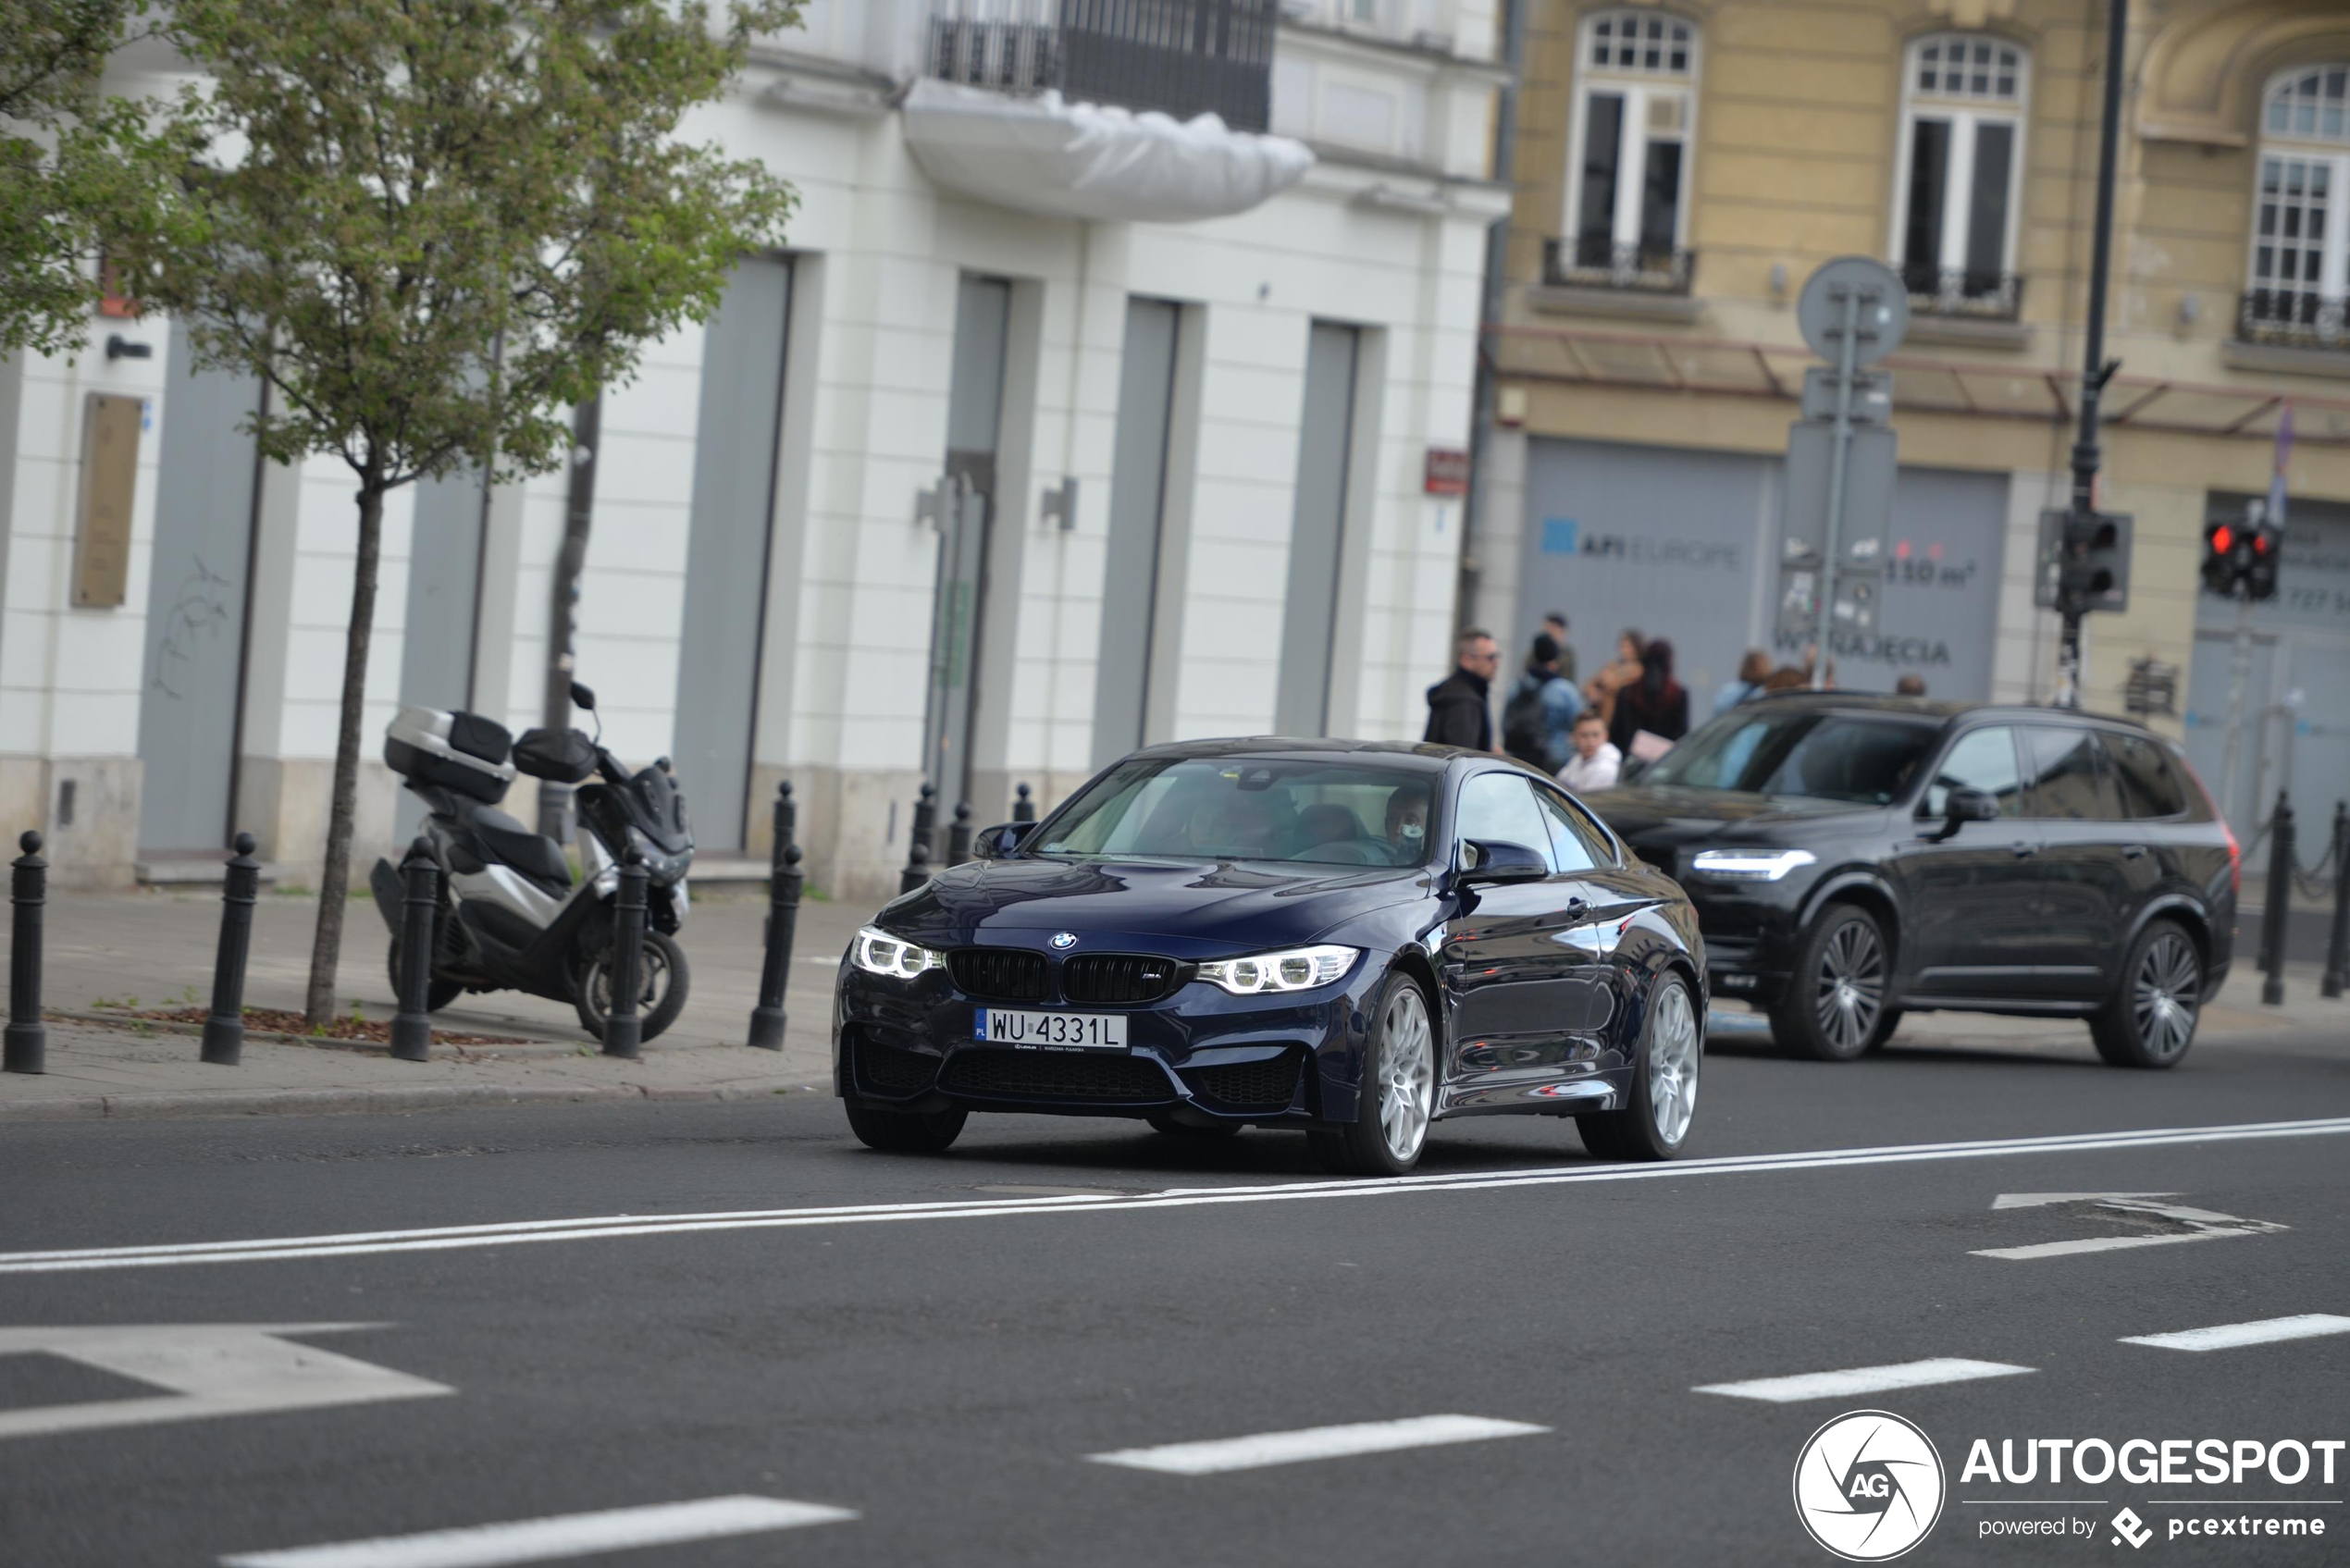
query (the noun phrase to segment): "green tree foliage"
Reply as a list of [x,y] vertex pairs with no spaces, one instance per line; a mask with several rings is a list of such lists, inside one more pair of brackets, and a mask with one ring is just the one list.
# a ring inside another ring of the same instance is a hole
[[319,915],[306,1006],[314,1022],[330,1015],[349,862],[384,495],[398,485],[472,466],[512,477],[552,469],[569,450],[564,410],[631,377],[645,344],[716,309],[729,268],[747,252],[780,242],[792,192],[759,165],[677,136],[686,112],[721,97],[755,34],[792,25],[798,0],[736,0],[722,13],[686,0],[175,0],[162,31],[202,74],[129,155],[186,157],[188,173],[156,200],[123,200],[110,214],[109,246],[142,301],[182,319],[198,362],[264,377],[272,393],[255,429],[264,454],[280,462],[330,452],[357,480],[357,551]]

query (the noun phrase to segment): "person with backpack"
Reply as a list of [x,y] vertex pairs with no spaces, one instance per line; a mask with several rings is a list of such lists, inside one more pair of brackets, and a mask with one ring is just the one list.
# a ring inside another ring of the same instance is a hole
[[1564,766],[1572,750],[1571,729],[1584,704],[1573,683],[1559,671],[1561,645],[1546,631],[1534,636],[1526,669],[1510,691],[1503,714],[1503,749],[1509,755],[1552,775]]

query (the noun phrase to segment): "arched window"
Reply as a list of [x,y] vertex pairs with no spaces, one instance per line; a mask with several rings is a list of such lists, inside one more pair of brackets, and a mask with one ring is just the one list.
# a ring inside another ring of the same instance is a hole
[[1625,8],[1600,12],[1584,19],[1578,37],[1566,208],[1567,241],[1553,248],[1553,281],[1686,290],[1688,287],[1687,210],[1699,64],[1699,32],[1691,22],[1659,10]]
[[2350,261],[2345,258],[2344,187],[2350,187],[2350,63],[2295,67],[2273,76],[2263,99],[2247,290],[2239,315],[2239,334],[2247,339],[2339,346],[2344,342],[2344,298],[2350,288]]
[[2015,216],[2020,202],[2029,68],[2028,52],[2011,41],[1985,34],[1944,33],[1914,41],[1907,53],[1899,191],[1892,248],[1914,303],[1945,313],[2013,317],[2020,302],[2020,282],[2014,275]]

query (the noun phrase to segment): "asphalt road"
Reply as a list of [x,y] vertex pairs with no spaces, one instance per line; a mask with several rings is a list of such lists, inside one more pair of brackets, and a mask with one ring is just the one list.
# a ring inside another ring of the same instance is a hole
[[[2273,1031],[2201,1043],[2177,1072],[2125,1074],[2077,1053],[1898,1049],[1848,1068],[1793,1063],[1727,1043],[1711,1056],[1689,1162],[1630,1172],[1586,1158],[1568,1122],[1490,1120],[1441,1125],[1418,1180],[1330,1183],[1292,1136],[1176,1142],[1122,1122],[987,1117],[946,1157],[881,1156],[853,1143],[830,1099],[336,1118],[10,1126],[0,1164],[0,1562],[34,1565],[270,1562],[308,1568],[511,1561],[518,1540],[563,1562],[627,1528],[656,1544],[591,1561],[688,1564],[1723,1563],[1831,1562],[1800,1525],[1789,1478],[1814,1428],[1850,1410],[1890,1410],[1928,1434],[1947,1472],[1940,1519],[1905,1562],[2133,1560],[2109,1522],[2126,1505],[2166,1562],[2342,1562],[2350,1527],[2350,1459],[2294,1485],[2256,1470],[2240,1485],[1961,1477],[1975,1438],[2317,1440],[2350,1438],[2350,1333],[2190,1352],[2123,1339],[2350,1310],[2350,1043]],[[1948,1359],[1994,1364],[2000,1375],[1775,1401],[1702,1387]],[[1419,1422],[1293,1440],[1303,1450],[1409,1444],[1266,1465],[1280,1443],[1103,1463],[1098,1456],[1307,1429]],[[121,1425],[62,1431],[105,1401],[155,1398],[156,1383],[253,1408],[183,1421],[124,1404]],[[625,1515],[516,1538],[480,1526],[738,1496],[785,1500]],[[2328,1535],[2170,1538],[2171,1524],[2220,1519],[2324,1521]],[[1995,1207],[2003,1194],[2176,1193],[2118,1211],[2084,1198]],[[1978,1253],[2085,1239],[2159,1243],[2006,1259]],[[441,1531],[468,1532],[329,1557],[296,1549]],[[2066,1537],[1987,1535],[2021,1520],[2063,1520]],[[212,1242],[336,1236],[237,1253]],[[219,1325],[295,1326],[273,1339]]]

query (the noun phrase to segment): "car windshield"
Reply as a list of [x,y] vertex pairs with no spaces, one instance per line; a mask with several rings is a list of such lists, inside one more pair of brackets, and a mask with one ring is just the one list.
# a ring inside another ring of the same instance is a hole
[[1058,858],[1096,859],[1155,858],[1292,862],[1339,866],[1404,867],[1425,864],[1434,773],[1365,762],[1243,758],[1134,759],[1119,765],[1048,821],[1042,838],[1027,853]]
[[1745,708],[1719,717],[1688,737],[1646,772],[1640,783],[1874,804],[1886,804],[1900,796],[1911,784],[1938,734],[1938,726],[1899,719],[1825,713],[1808,709],[1772,711]]

